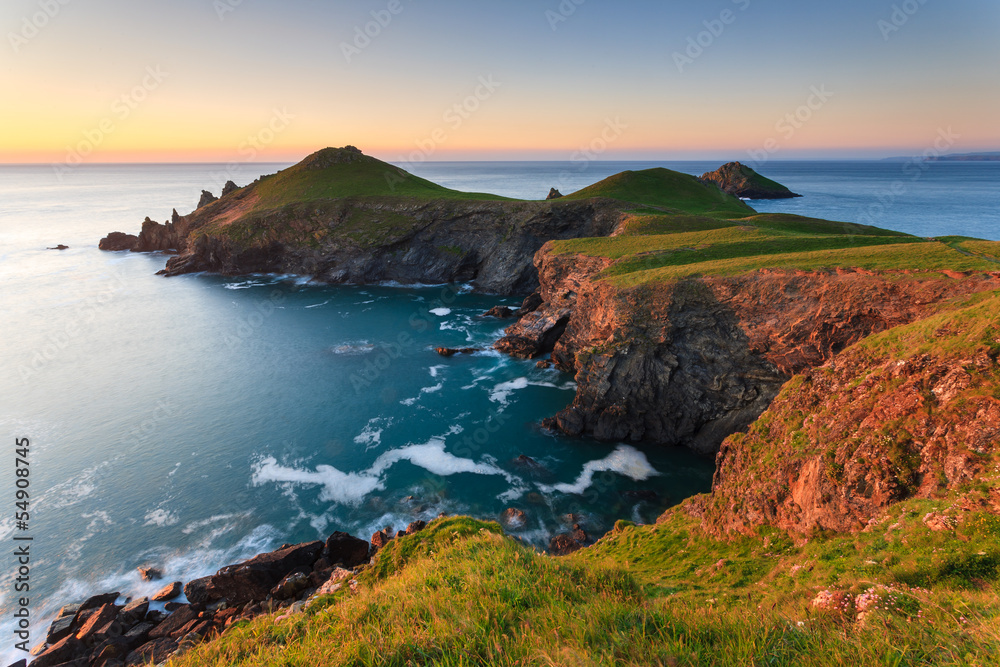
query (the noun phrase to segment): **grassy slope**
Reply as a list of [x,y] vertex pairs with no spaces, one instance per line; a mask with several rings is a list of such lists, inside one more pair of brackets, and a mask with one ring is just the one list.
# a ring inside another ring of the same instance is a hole
[[[994,516],[968,522],[955,536],[927,531],[918,518],[929,505],[917,503],[900,508],[902,528],[891,533],[813,539],[802,544],[773,531],[731,542],[715,541],[702,533],[698,522],[677,509],[656,526],[622,526],[591,548],[561,560],[537,553],[499,534],[498,525],[461,518],[434,521],[425,532],[393,542],[361,577],[358,592],[344,591],[316,602],[306,612],[278,621],[272,615],[245,624],[169,663],[177,667],[359,665],[832,665],[990,665],[1000,647],[997,597],[979,587],[996,584],[1000,524]],[[889,584],[896,592],[864,623],[812,610],[809,603],[822,588],[862,592],[877,584]]]

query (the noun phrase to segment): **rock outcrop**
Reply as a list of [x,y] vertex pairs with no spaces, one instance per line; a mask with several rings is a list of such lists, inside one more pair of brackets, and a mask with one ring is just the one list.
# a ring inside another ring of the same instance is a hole
[[732,162],[724,165],[715,171],[706,173],[701,176],[701,180],[714,183],[724,191],[735,196],[747,199],[778,199],[793,198],[802,196],[792,192],[786,187],[762,176],[751,168],[738,162]]
[[101,239],[99,243],[99,249],[109,251],[130,251],[135,248],[138,242],[138,236],[121,232],[111,232],[108,236]]
[[[866,530],[887,516],[883,513],[891,504],[914,497],[931,498],[971,486],[985,471],[1000,445],[1000,332],[992,324],[1000,307],[1000,295],[982,303],[894,330],[842,353],[823,367],[811,369],[794,378],[750,431],[727,438],[718,455],[712,495],[697,500],[707,524],[719,532],[751,532],[762,524],[804,533],[817,529],[840,531]],[[972,509],[983,504],[1000,513],[1000,495],[977,495],[974,489],[963,501]],[[933,531],[953,528],[948,519],[931,513],[923,521]]]
[[549,193],[546,199],[551,200],[562,198],[563,196],[561,192],[555,188],[551,188]]
[[[243,188],[226,187],[218,201],[204,196],[196,211],[161,224],[147,218],[132,251],[178,251],[178,256],[170,259],[163,273],[169,276],[201,271],[233,275],[260,272],[278,272],[308,276],[319,282],[365,284],[384,282],[419,283],[473,282],[478,290],[502,294],[527,294],[538,287],[538,279],[531,258],[546,240],[608,235],[618,226],[626,203],[601,197],[571,201],[526,202],[456,196],[453,192],[427,182],[428,196],[417,197],[395,194],[393,189],[415,178],[363,154],[353,147],[322,150],[285,172],[262,178]],[[372,188],[389,183],[387,193],[302,200],[286,193],[287,200],[275,200],[274,189],[262,193],[262,184],[271,179],[284,179],[283,194],[318,178],[315,172],[327,169],[333,182],[342,169],[355,169],[375,182]]]
[[218,200],[210,191],[203,190],[197,206],[198,210]]
[[747,428],[768,406],[791,375],[825,363],[843,349],[867,336],[929,315],[934,305],[955,297],[1000,288],[1000,276],[993,274],[958,275],[954,278],[912,272],[887,274],[850,270],[808,272],[761,270],[733,277],[694,277],[680,281],[624,289],[593,278],[610,260],[551,252],[547,245],[536,257],[541,283],[541,306],[522,316],[495,345],[498,350],[526,359],[550,352],[559,369],[574,373],[578,388],[574,403],[545,424],[566,434],[684,446],[706,454],[714,453],[727,436]]

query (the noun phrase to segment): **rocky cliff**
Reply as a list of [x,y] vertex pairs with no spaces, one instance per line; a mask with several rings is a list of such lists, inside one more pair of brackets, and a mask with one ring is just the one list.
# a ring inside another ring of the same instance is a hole
[[[727,438],[718,455],[712,495],[698,503],[708,524],[719,532],[750,532],[762,524],[802,532],[820,529],[839,531],[865,530],[886,519],[885,508],[909,498],[939,498],[951,492],[962,492],[956,511],[972,511],[983,507],[1000,514],[1000,493],[995,489],[978,489],[976,482],[994,471],[994,456],[1000,452],[1000,327],[1000,294],[972,300],[972,304],[869,338],[819,368],[810,369],[795,377],[749,432]],[[924,521],[934,530],[953,529],[955,516],[927,516]]]
[[606,198],[536,202],[514,201],[493,196],[457,192],[429,183],[349,147],[319,151],[294,167],[241,188],[227,184],[220,199],[203,196],[196,211],[182,217],[174,211],[171,221],[161,224],[146,218],[137,240],[118,232],[101,241],[101,248],[146,251],[178,251],[162,272],[169,276],[198,271],[237,274],[260,272],[296,273],[329,283],[433,283],[474,281],[479,290],[504,294],[528,293],[539,285],[531,257],[546,240],[608,235],[619,225],[624,203]]
[[496,348],[526,359],[550,352],[558,368],[574,373],[579,388],[573,404],[546,423],[568,435],[588,435],[607,440],[638,440],[671,445],[683,445],[704,453],[714,453],[726,437],[748,427],[768,406],[792,375],[824,364],[843,349],[872,334],[915,321],[933,312],[935,305],[960,296],[1000,288],[1000,275],[985,273],[956,274],[952,277],[926,272],[880,272],[847,269],[816,271],[757,270],[734,276],[693,276],[678,280],[619,287],[597,275],[613,263],[610,259],[557,253],[549,244],[536,257],[541,283],[542,305],[510,327]]

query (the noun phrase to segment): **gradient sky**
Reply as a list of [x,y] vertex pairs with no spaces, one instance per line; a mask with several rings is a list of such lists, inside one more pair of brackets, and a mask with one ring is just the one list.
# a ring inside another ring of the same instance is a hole
[[[998,0],[537,0],[3,0],[0,12],[3,42],[0,46],[0,162],[223,161],[294,161],[320,147],[353,144],[382,159],[569,159],[589,145],[600,159],[738,159],[770,142],[773,158],[878,157],[923,153],[948,128],[957,136],[949,152],[1000,150],[1000,7]],[[392,20],[348,59],[342,50],[372,18],[373,10]],[[679,69],[675,56],[700,37],[704,50]],[[812,89],[833,93],[825,102],[813,96]],[[797,111],[802,120],[778,122]],[[500,84],[490,92],[480,79]]]

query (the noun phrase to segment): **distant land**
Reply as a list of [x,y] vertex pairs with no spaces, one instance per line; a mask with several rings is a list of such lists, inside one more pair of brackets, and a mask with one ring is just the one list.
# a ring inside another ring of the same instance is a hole
[[[934,162],[942,161],[955,162],[959,161],[970,162],[989,162],[996,161],[1000,162],[1000,152],[984,152],[982,153],[977,153],[957,154],[927,157],[922,159],[925,161]],[[901,156],[886,158],[881,161],[888,162],[904,162],[919,158],[919,156]]]

